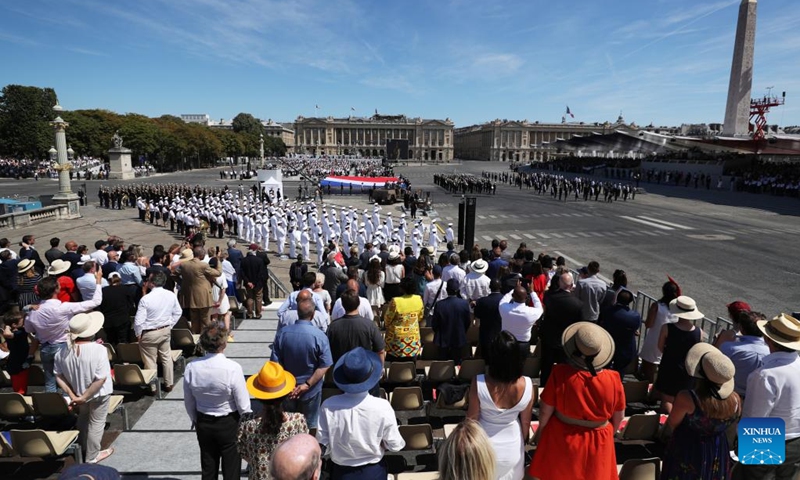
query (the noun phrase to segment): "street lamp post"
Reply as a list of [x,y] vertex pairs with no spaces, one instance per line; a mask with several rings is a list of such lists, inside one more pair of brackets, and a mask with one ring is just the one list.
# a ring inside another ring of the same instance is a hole
[[264,154],[264,136],[262,132],[260,135],[260,168],[264,168],[265,159]]
[[57,194],[53,196],[53,201],[57,203],[68,203],[79,199],[78,195],[71,190],[71,183],[69,173],[72,168],[70,154],[71,148],[68,149],[65,131],[69,124],[60,117],[60,112],[64,109],[58,104],[52,107],[57,116],[50,124],[53,126],[55,134],[55,148],[51,147],[49,152],[52,156],[55,150],[55,158],[59,164],[55,167],[59,174],[59,190]]

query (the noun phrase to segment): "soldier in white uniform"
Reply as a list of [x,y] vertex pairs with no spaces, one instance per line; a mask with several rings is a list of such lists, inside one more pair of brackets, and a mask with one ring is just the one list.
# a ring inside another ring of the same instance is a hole
[[296,246],[298,242],[299,238],[299,233],[296,228],[290,225],[288,230],[289,248],[289,259],[296,259],[297,252],[296,251]]
[[439,241],[438,232],[436,225],[435,220],[433,220],[429,228],[428,244],[429,248],[429,252],[434,255],[437,253]]
[[269,250],[269,244],[270,240],[269,235],[270,235],[268,222],[265,213],[265,215],[262,219],[261,223],[259,227],[261,231],[262,239],[261,243],[262,247],[265,252]]
[[453,224],[448,222],[448,226],[445,232],[445,236],[446,242],[453,242],[454,240],[454,236],[453,227],[452,229]]
[[278,254],[282,257],[285,253],[286,233],[286,229],[283,218],[278,218],[277,223],[277,227],[276,231]]
[[304,226],[300,235],[300,242],[302,254],[304,259],[308,259],[310,252],[310,245],[309,230],[308,226]]

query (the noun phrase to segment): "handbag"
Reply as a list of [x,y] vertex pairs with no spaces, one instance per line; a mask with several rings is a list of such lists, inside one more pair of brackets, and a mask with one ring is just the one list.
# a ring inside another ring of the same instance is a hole
[[424,317],[427,325],[431,325],[432,321],[432,317],[434,310],[435,306],[439,299],[439,296],[444,285],[444,281],[443,280],[439,287],[435,296],[434,300],[430,306],[426,305],[425,304],[425,308]]

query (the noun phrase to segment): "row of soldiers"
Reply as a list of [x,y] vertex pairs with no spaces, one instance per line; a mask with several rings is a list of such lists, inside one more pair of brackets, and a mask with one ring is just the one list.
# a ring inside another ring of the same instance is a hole
[[[277,254],[282,257],[287,254],[294,259],[300,252],[307,260],[314,245],[318,264],[322,264],[325,246],[332,243],[345,249],[355,246],[362,252],[366,243],[396,245],[403,251],[408,243],[417,256],[424,246],[434,253],[442,241],[453,241],[454,236],[451,224],[441,230],[433,219],[427,226],[422,220],[407,222],[405,213],[393,218],[392,212],[381,215],[382,207],[375,205],[360,212],[352,206],[317,205],[314,201],[288,201],[284,198],[268,202],[251,190],[237,191],[226,189],[203,189],[195,187],[173,185],[138,189],[141,194],[135,201],[140,221],[166,227],[182,236],[190,236],[199,232],[222,239],[226,233],[247,243],[256,243],[268,251],[272,241]],[[159,192],[165,195],[155,197]]]
[[480,178],[470,174],[457,174],[434,174],[434,180],[435,184],[454,194],[479,194],[483,193],[490,194],[496,194],[496,183],[487,178]]
[[577,176],[569,177],[559,174],[553,174],[541,172],[525,172],[505,173],[483,172],[482,176],[487,179],[498,177],[505,183],[515,186],[521,189],[525,188],[534,190],[540,195],[548,194],[560,201],[566,201],[572,197],[577,201],[582,198],[585,202],[591,199],[598,201],[602,195],[604,202],[612,202],[621,199],[625,201],[635,199],[636,189],[630,184],[624,183],[602,182],[589,178]]

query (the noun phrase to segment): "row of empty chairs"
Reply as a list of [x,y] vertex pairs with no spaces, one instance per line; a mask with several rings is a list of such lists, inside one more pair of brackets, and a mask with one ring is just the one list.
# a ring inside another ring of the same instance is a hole
[[[34,393],[28,397],[12,392],[7,393],[0,393],[0,419],[8,421],[25,421],[38,418],[46,420],[61,420],[75,415],[70,411],[67,400],[62,394],[54,392],[46,392]],[[128,414],[124,404],[122,395],[110,395],[108,414],[118,413],[122,416],[123,430],[129,430]]]

